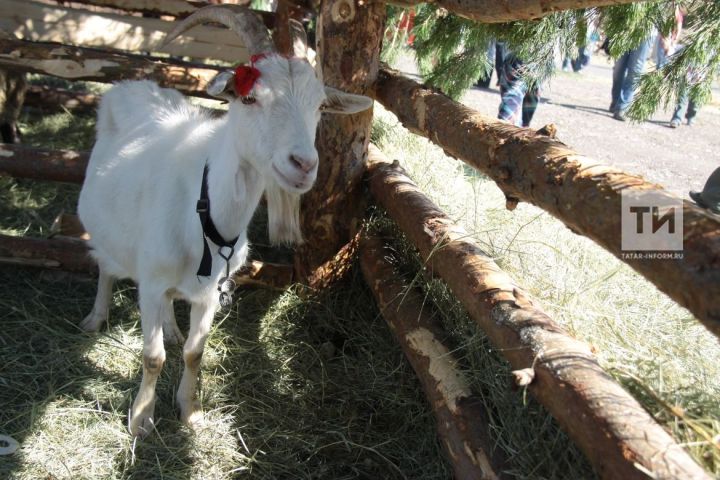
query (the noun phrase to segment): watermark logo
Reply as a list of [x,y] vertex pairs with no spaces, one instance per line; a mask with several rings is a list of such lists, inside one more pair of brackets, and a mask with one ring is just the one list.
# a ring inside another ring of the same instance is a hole
[[634,191],[630,189],[626,189],[621,192],[621,246],[623,258],[682,258],[683,242],[683,203],[681,199],[667,196],[656,191]]

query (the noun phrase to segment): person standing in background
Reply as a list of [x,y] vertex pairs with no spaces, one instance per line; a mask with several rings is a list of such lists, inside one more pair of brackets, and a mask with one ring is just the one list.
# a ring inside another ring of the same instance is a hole
[[621,121],[626,121],[625,113],[633,98],[638,80],[643,71],[655,36],[653,32],[635,48],[625,53],[616,60],[613,70],[613,81],[611,94],[612,98],[611,104],[609,109],[615,119]]

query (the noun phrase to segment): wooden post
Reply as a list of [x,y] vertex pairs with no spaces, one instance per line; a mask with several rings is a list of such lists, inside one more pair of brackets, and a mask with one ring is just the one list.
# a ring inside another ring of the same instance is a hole
[[369,181],[372,194],[416,246],[432,273],[440,276],[497,348],[516,370],[517,378],[554,417],[588,458],[600,476],[607,479],[708,479],[707,474],[643,408],[640,404],[601,368],[588,345],[571,337],[531,300],[519,285],[515,282],[457,225],[424,195],[399,166],[390,164],[375,147],[370,154]]
[[[361,190],[361,181],[365,166],[373,113],[372,109],[355,115],[324,115],[318,130],[317,147],[321,158],[316,186],[303,198],[301,217],[303,233],[306,243],[297,249],[295,259],[297,278],[302,281],[310,276],[316,268],[332,257],[349,241],[364,212],[365,204]],[[317,43],[318,61],[325,84],[351,93],[368,94],[376,81],[379,68],[379,55],[384,29],[385,7],[382,3],[359,0],[325,0],[321,6],[318,18]]]
[[363,238],[360,242],[360,261],[365,280],[373,292],[382,314],[412,367],[416,373],[436,417],[438,434],[454,473],[455,479],[482,479],[495,480],[509,477],[502,472],[507,463],[490,437],[487,413],[482,405],[482,400],[473,394],[451,351],[444,343],[447,335],[429,311],[429,307],[422,296],[399,277],[388,259],[392,254],[379,238]]
[[[391,70],[381,70],[375,98],[396,115],[409,130],[426,137],[452,155],[492,178],[508,197],[510,206],[519,199],[540,207],[566,224],[572,231],[586,236],[628,264],[681,305],[687,308],[715,335],[720,336],[720,222],[717,217],[688,202],[683,202],[660,187],[643,179],[584,157],[541,131],[522,129],[486,116]],[[674,202],[683,205],[683,258],[639,258],[625,255],[621,247],[622,192],[637,194],[651,193],[669,203]]]

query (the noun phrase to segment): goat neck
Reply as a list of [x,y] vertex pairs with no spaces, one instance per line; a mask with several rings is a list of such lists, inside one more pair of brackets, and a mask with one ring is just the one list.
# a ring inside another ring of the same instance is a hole
[[[239,151],[238,143],[235,139],[237,132],[232,127],[232,122],[228,121],[229,114],[220,124],[218,134],[209,149],[209,154],[207,159],[208,171],[208,196],[210,200],[212,218],[219,233],[226,239],[234,238],[240,232],[245,230],[251,219],[265,186],[265,180],[259,171],[247,159],[248,152]],[[198,194],[199,192],[202,172],[198,178]]]

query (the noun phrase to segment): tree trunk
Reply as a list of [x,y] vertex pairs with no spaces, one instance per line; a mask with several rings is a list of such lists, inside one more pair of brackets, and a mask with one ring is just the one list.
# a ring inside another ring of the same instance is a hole
[[205,91],[206,83],[225,67],[218,66],[203,65],[166,59],[155,61],[143,56],[118,53],[53,43],[33,42],[8,38],[0,38],[0,67],[54,76],[74,80],[87,80],[110,83],[128,79],[149,79],[157,81],[160,85],[174,88],[188,95],[208,97]]
[[360,261],[365,280],[373,292],[382,314],[416,374],[436,417],[438,434],[456,479],[489,479],[510,478],[502,472],[506,462],[490,436],[487,413],[482,405],[482,400],[473,394],[450,349],[442,342],[448,336],[430,312],[424,298],[397,275],[392,264],[387,259],[393,255],[378,238],[363,238],[360,243]]
[[423,194],[398,166],[389,164],[379,150],[372,148],[368,175],[372,194],[418,249],[432,273],[440,276],[497,348],[516,370],[517,382],[525,386],[553,416],[588,458],[600,476],[607,479],[646,479],[649,471],[652,479],[706,479],[710,478],[630,395],[599,366],[588,345],[571,337],[534,303],[522,289],[458,226]]
[[46,150],[16,145],[0,144],[0,174],[20,178],[26,178],[45,181],[52,181],[74,183],[83,183],[89,157],[88,152],[68,150]]
[[[303,199],[301,218],[303,233],[306,243],[298,248],[295,258],[297,278],[301,281],[308,278],[314,270],[329,259],[348,242],[363,215],[365,207],[361,190],[361,181],[365,166],[373,113],[371,109],[355,115],[324,115],[319,126],[317,144],[320,157],[320,165],[316,185]],[[384,30],[385,4],[373,2],[356,2],[352,0],[325,0],[322,5],[318,18],[317,58],[326,84],[351,93],[368,94],[377,79],[380,49]]]
[[[530,20],[537,19],[558,11],[607,6],[640,2],[645,0],[500,0],[433,0],[429,2],[445,9],[456,15],[482,23],[501,23],[519,20]],[[425,2],[418,0],[385,0],[388,3],[400,6],[411,7]]]
[[601,164],[578,154],[559,141],[528,129],[522,129],[483,115],[390,70],[382,70],[378,80],[375,98],[399,117],[403,125],[415,133],[425,136],[448,153],[489,176],[505,192],[510,204],[519,199],[542,208],[563,222],[573,231],[588,237],[628,264],[681,305],[687,308],[714,334],[720,336],[720,223],[716,217],[687,201],[683,203],[683,230],[684,242],[682,258],[639,258],[633,255],[623,255],[621,219],[623,191],[636,194],[649,192],[671,204],[681,201],[657,185],[648,183],[644,179]]

